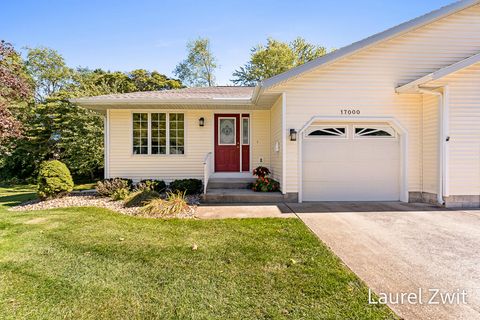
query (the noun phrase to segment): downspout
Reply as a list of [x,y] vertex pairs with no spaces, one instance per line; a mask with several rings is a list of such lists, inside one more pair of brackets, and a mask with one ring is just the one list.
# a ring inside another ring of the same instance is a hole
[[417,87],[418,92],[425,94],[429,94],[437,96],[439,99],[439,121],[438,128],[439,126],[438,149],[438,182],[437,201],[440,205],[444,205],[444,197],[443,199],[444,191],[444,181],[445,169],[444,165],[445,161],[445,118],[444,114],[445,106],[445,101],[444,97],[443,92],[439,92],[431,89]]

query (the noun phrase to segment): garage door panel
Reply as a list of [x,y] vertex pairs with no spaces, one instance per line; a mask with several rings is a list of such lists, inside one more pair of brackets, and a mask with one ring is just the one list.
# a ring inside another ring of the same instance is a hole
[[[323,179],[345,181],[351,181],[353,176],[355,180],[364,179],[368,180],[371,179],[384,180],[384,176],[396,176],[400,166],[399,162],[395,160],[396,161],[374,161],[375,165],[373,167],[372,162],[360,161],[343,162],[325,161],[315,161],[305,162],[303,168],[304,172],[315,173],[304,175],[304,181]],[[382,174],[378,175],[380,171]]]
[[[389,184],[372,184],[368,185],[367,183],[357,186],[353,186],[350,184],[343,184],[338,182],[324,181],[329,183],[329,187],[322,190],[320,190],[317,183],[305,182],[303,200],[306,201],[397,201],[400,199],[397,195],[398,188]],[[372,197],[372,193],[376,193],[375,197]]]
[[307,141],[304,145],[304,155],[305,159],[321,159],[325,161],[337,161],[340,159],[348,159],[351,152],[350,146],[351,144],[347,141],[341,141],[334,144],[328,141],[323,145],[321,150],[317,148],[318,146],[317,141]]
[[308,201],[395,201],[399,200],[400,190],[400,149],[399,140],[395,138],[362,138],[354,139],[350,137],[349,139],[306,139],[303,148],[303,200]]

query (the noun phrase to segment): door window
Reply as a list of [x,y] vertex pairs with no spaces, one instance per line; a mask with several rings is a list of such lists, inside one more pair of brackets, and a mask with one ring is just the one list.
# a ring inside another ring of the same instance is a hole
[[245,145],[249,145],[249,118],[242,118],[242,144]]
[[219,118],[219,124],[218,128],[219,132],[218,136],[219,138],[219,145],[235,145],[236,143],[236,134],[235,125],[236,119],[234,118]]

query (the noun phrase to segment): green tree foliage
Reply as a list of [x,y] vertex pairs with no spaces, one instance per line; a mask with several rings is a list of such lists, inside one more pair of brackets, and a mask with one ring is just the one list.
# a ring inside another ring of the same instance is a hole
[[215,86],[215,77],[214,73],[217,66],[217,62],[210,48],[210,41],[206,38],[200,38],[194,41],[190,41],[187,45],[188,54],[186,59],[177,65],[173,72],[182,82],[189,86],[194,86],[198,87],[205,86]]
[[25,63],[35,85],[35,102],[25,107],[19,115],[24,127],[24,133],[22,137],[15,140],[15,146],[9,154],[0,159],[0,177],[9,178],[13,176],[23,179],[31,177],[36,173],[41,162],[45,160],[56,159],[60,160],[67,164],[74,176],[89,178],[99,177],[103,168],[103,120],[101,115],[89,110],[72,105],[69,101],[71,97],[92,96],[105,94],[182,88],[181,82],[167,77],[155,71],[137,70],[130,72],[113,72],[80,68],[75,70],[68,68],[60,54],[49,48],[28,49],[27,58]]
[[29,99],[32,91],[28,77],[25,72],[23,62],[20,56],[15,50],[12,45],[4,41],[0,41],[0,155],[8,151],[8,142],[12,139],[20,137],[22,132],[22,126],[20,121],[15,117],[15,113],[20,114],[20,112],[15,112],[20,101]]
[[269,38],[266,45],[258,45],[252,48],[250,61],[233,73],[234,78],[232,82],[238,85],[247,85],[251,86],[262,80],[282,73],[292,68],[303,64],[323,55],[327,52],[326,48],[321,46],[317,46],[309,43],[301,37],[297,37],[292,42],[288,43]]
[[65,87],[71,80],[73,70],[67,67],[63,58],[58,52],[52,49],[44,47],[40,47],[36,48],[28,48],[27,51],[26,67],[35,84],[35,100],[38,102],[43,102],[48,97],[56,93]]

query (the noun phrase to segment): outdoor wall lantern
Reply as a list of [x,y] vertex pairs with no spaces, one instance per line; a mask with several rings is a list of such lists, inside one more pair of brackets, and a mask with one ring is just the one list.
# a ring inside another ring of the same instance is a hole
[[296,141],[297,139],[297,131],[294,129],[290,129],[290,140],[292,141]]
[[205,121],[204,117],[200,117],[202,118],[199,118],[199,125],[200,127],[204,127],[205,123]]

